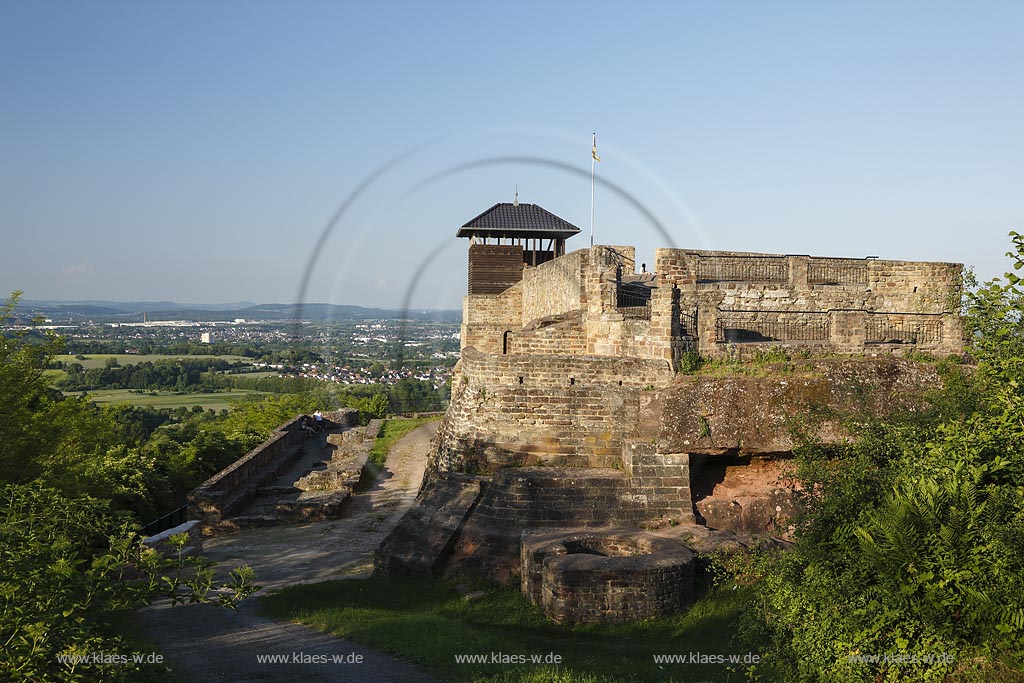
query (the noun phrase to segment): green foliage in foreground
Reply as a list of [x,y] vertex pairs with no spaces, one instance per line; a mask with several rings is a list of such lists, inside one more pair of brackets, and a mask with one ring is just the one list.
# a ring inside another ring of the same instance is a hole
[[[167,423],[171,416],[125,406],[100,408],[81,398],[67,398],[49,388],[45,369],[62,341],[50,334],[31,331],[0,335],[0,680],[51,681],[137,681],[153,673],[128,663],[75,662],[74,657],[130,654],[132,645],[116,634],[113,615],[163,596],[175,601],[207,602],[230,607],[254,590],[251,569],[235,569],[228,584],[215,584],[209,565],[200,558],[181,558],[185,535],[173,539],[178,555],[168,561],[141,545],[133,529],[183,492],[233,460],[264,438],[258,430],[293,406],[284,400],[218,423],[229,430],[209,429],[215,419],[202,411],[179,423]],[[0,310],[0,325],[8,319],[18,298],[18,292]]]
[[[755,597],[744,617],[742,632],[757,641],[767,640],[764,663],[751,672],[755,679],[769,681],[1018,681],[1024,678],[1024,434],[1024,299],[1013,276],[1008,285],[992,282],[968,294],[966,309],[968,328],[975,333],[970,351],[979,363],[974,373],[943,365],[948,387],[926,412],[855,425],[860,441],[847,447],[827,449],[810,443],[798,452],[798,478],[802,485],[805,511],[798,524],[798,544],[789,552],[735,558],[731,567],[738,585],[752,585]],[[1016,268],[1024,265],[1024,239],[1014,235]]]
[[385,421],[370,451],[369,457],[372,462],[379,467],[383,467],[388,454],[395,443],[404,436],[421,425],[438,421],[439,417],[421,417],[423,418],[391,419]]
[[[229,582],[215,583],[210,565],[199,558],[164,558],[141,544],[107,502],[89,498],[67,498],[55,491],[32,484],[0,488],[0,644],[0,679],[43,682],[126,681],[146,680],[146,671],[133,663],[76,663],[73,658],[98,653],[129,654],[132,646],[114,633],[111,624],[119,611],[139,606],[163,595],[176,602],[211,603],[231,607],[255,590],[252,570],[245,567],[233,571]],[[174,540],[179,551],[187,539],[182,535]]]
[[[541,682],[606,683],[657,681],[742,681],[742,669],[728,664],[655,664],[654,655],[700,653],[708,654],[746,654],[749,648],[731,643],[738,613],[749,597],[749,590],[714,590],[683,615],[632,624],[570,627],[551,622],[516,589],[484,584],[471,586],[484,592],[483,596],[468,601],[453,580],[378,577],[293,586],[260,599],[262,608],[271,617],[299,622],[403,658],[443,679],[474,682],[527,683]],[[455,655],[493,653],[512,655],[561,655],[561,663],[498,664],[456,663]]]

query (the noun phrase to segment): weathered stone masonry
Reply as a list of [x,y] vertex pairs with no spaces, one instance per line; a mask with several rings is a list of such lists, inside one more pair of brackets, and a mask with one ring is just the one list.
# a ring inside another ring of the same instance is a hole
[[547,355],[539,356],[485,354],[467,347],[453,383],[453,401],[435,439],[431,468],[442,470],[492,471],[503,466],[544,464],[584,467],[613,467],[620,461],[623,439],[632,434],[638,421],[639,395],[644,390],[670,381],[673,375],[668,362],[634,358],[618,359]]
[[[806,435],[831,444],[850,439],[844,416],[918,407],[924,390],[942,385],[933,366],[898,359],[908,349],[939,354],[963,352],[962,326],[955,312],[961,285],[959,264],[949,264],[663,249],[656,251],[654,274],[637,272],[633,247],[597,246],[542,260],[523,251],[521,273],[509,277],[518,243],[502,246],[500,272],[490,279],[477,261],[463,309],[462,358],[454,373],[452,402],[435,437],[421,498],[378,551],[377,566],[386,571],[413,573],[475,570],[509,583],[524,570],[524,590],[554,618],[566,621],[611,621],[649,616],[687,599],[661,591],[690,570],[658,563],[642,544],[616,558],[602,533],[653,524],[702,522],[722,529],[783,533],[792,507],[791,490],[779,482],[776,461]],[[676,376],[674,365],[687,350],[710,356],[745,356],[772,346],[785,347],[804,359],[779,376]],[[525,539],[535,531],[559,535],[561,529],[589,535],[590,550],[554,550],[556,557],[533,559]],[[472,285],[503,278],[514,283],[480,293]],[[538,587],[543,576],[551,583],[546,594]]]

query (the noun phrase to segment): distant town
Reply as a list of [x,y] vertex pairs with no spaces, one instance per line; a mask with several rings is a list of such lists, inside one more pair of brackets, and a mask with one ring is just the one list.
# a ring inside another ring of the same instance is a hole
[[[37,335],[56,334],[65,339],[65,354],[58,356],[50,369],[54,386],[66,393],[85,392],[98,402],[148,404],[139,393],[175,391],[176,399],[158,403],[223,407],[223,400],[208,399],[208,395],[245,391],[280,390],[270,379],[379,387],[393,394],[393,402],[410,402],[409,396],[430,397],[430,407],[444,407],[453,367],[459,358],[460,311],[389,311],[351,306],[313,305],[254,305],[244,308],[192,309],[171,304],[155,305],[153,312],[137,310],[142,305],[105,302],[63,304],[59,302],[21,302],[6,329]],[[132,372],[155,363],[163,367],[164,373]],[[168,375],[166,365],[177,365],[182,371],[177,375]],[[402,383],[401,392],[393,392]]]

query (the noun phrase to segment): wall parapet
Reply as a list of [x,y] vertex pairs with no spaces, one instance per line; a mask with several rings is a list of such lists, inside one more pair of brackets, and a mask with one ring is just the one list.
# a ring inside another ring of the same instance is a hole
[[671,381],[674,375],[669,361],[633,357],[611,358],[603,356],[528,355],[494,355],[481,352],[474,348],[467,348],[462,351],[461,372],[469,380],[476,379],[490,385],[523,386],[533,384],[579,386],[591,384],[621,386],[639,388],[650,386],[662,386]]
[[[268,439],[210,478],[188,494],[188,517],[202,521],[203,533],[209,533],[228,517],[247,503],[254,495],[259,486],[286,469],[301,452],[301,446],[306,436],[300,426],[301,421],[309,416],[299,415],[277,427]],[[358,424],[358,410],[343,409],[324,413],[325,422],[351,426]]]
[[[626,357],[676,362],[690,349],[716,357],[731,352],[731,345],[770,343],[843,354],[890,353],[910,349],[946,355],[964,351],[963,328],[957,313],[962,286],[961,264],[699,250],[657,249],[654,274],[637,273],[634,247],[596,245],[523,270],[522,279],[499,294],[472,294],[465,299],[462,346],[491,354]],[[537,325],[540,320],[551,327],[546,330]],[[566,323],[572,314],[580,323]]]
[[583,275],[589,261],[589,250],[578,250],[561,257],[535,267],[528,267],[524,270],[522,284],[522,306],[517,328],[538,319],[565,314],[586,307],[586,292],[584,286]]
[[952,354],[962,351],[962,322],[958,315],[946,313],[916,313],[852,310],[804,311],[723,310],[709,308],[697,315],[705,318],[705,330],[713,328],[714,334],[701,349],[713,357],[726,354],[730,345],[750,345],[767,344],[783,346],[816,347],[842,353],[861,353],[912,348],[917,351]]

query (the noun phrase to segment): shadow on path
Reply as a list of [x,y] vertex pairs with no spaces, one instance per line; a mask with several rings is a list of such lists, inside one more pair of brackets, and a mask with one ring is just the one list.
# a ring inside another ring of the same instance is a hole
[[[236,611],[197,605],[171,607],[166,602],[139,611],[139,622],[184,679],[200,683],[301,680],[305,683],[344,681],[435,683],[411,665],[356,644],[300,625],[273,621],[257,615],[258,597],[252,597]],[[397,442],[388,455],[384,475],[365,492],[353,496],[343,518],[319,523],[245,530],[207,540],[203,554],[225,571],[240,564],[249,564],[256,570],[258,582],[265,592],[293,584],[367,575],[372,571],[372,552],[413,502],[421,482],[429,443],[439,424],[431,423],[417,428]],[[281,655],[286,663],[260,663],[259,657]],[[318,658],[303,664],[303,655],[322,655],[324,663]],[[363,656],[362,663],[352,663],[353,653]]]

